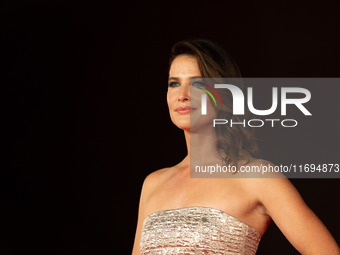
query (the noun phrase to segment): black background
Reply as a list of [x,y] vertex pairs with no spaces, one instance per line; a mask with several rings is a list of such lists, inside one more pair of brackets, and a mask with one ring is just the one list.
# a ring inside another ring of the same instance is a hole
[[[170,48],[177,41],[189,38],[206,38],[218,42],[236,59],[244,77],[340,77],[339,30],[340,2],[336,0],[319,1],[202,1],[117,2],[33,1],[3,1],[1,8],[1,163],[0,189],[1,193],[0,254],[131,254],[136,224],[139,196],[143,180],[151,171],[178,163],[187,154],[182,132],[170,123],[166,102],[168,60]],[[291,179],[306,202],[321,219],[339,243],[340,239],[340,226],[339,179]],[[272,223],[260,244],[258,254],[299,254]],[[311,139],[318,137],[319,151],[334,156],[333,144],[329,146],[330,138],[321,139],[329,132],[326,127],[311,133]],[[296,146],[295,140],[288,141],[279,137],[262,146],[277,145],[283,157],[290,154],[290,146]],[[305,147],[299,143],[299,149],[307,155],[310,151],[308,142]],[[273,160],[269,153],[265,159]]]

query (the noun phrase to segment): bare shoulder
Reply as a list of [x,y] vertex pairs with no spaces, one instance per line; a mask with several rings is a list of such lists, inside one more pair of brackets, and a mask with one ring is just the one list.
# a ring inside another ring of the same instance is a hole
[[242,174],[247,175],[244,177],[255,178],[265,179],[272,178],[281,178],[286,179],[285,175],[282,172],[281,166],[278,166],[271,162],[267,160],[261,159],[254,159],[244,164],[243,164],[239,167]]
[[172,171],[173,167],[168,167],[170,168],[163,168],[150,173],[144,180],[142,190],[144,197],[148,197],[148,195],[149,195],[166,181],[169,175]]
[[264,204],[272,203],[276,203],[279,199],[288,198],[288,196],[290,200],[301,200],[300,195],[294,185],[290,181],[282,172],[280,169],[280,166],[278,166],[269,161],[260,159],[255,159],[247,165],[257,168],[262,170],[252,174],[251,178],[247,179],[247,184],[252,191],[256,192],[259,200]]
[[261,159],[255,159],[242,166],[246,170],[242,173],[246,177],[250,177],[245,179],[246,184],[250,190],[255,192],[260,199],[270,194],[270,192],[277,192],[282,193],[291,192],[295,192],[296,190],[292,183],[289,180],[282,172],[279,166],[276,165],[269,161]]
[[164,168],[154,171],[147,175],[145,179],[144,178],[143,189],[147,189],[152,187],[157,184],[164,175],[168,170],[168,168]]

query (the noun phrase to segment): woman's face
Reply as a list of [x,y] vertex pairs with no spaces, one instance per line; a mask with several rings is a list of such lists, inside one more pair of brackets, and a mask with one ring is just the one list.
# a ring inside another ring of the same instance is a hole
[[[201,95],[205,92],[192,86],[191,92],[190,89],[190,78],[198,78],[202,77],[196,58],[194,56],[186,55],[178,55],[173,61],[170,67],[169,74],[167,101],[172,122],[178,127],[183,130],[190,131],[190,119],[191,121],[191,132],[193,127],[202,126],[202,124],[207,124],[207,119],[205,115],[202,119],[201,112]],[[206,107],[213,109],[211,103],[209,99]],[[212,122],[210,122],[211,126]]]

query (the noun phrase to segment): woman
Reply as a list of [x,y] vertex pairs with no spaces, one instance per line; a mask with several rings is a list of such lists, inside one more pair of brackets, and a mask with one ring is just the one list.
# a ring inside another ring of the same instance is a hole
[[[132,254],[255,254],[259,243],[272,219],[294,247],[302,254],[315,254],[340,255],[339,248],[332,236],[315,214],[309,209],[293,185],[283,176],[272,176],[281,178],[190,178],[190,163],[206,161],[217,162],[222,164],[258,166],[272,163],[256,159],[257,151],[256,143],[251,131],[244,128],[224,129],[224,131],[215,130],[214,136],[211,129],[211,118],[230,114],[230,108],[228,104],[219,108],[211,107],[212,102],[208,100],[208,109],[215,109],[214,113],[202,118],[199,100],[204,91],[199,87],[190,91],[195,79],[214,77],[240,77],[240,73],[236,65],[223,49],[214,43],[206,40],[186,40],[174,45],[170,59],[169,80],[167,99],[171,119],[175,125],[184,131],[188,154],[182,161],[173,167],[161,169],[152,173],[145,179],[141,193],[135,241]],[[237,172],[238,177],[248,177],[243,173]],[[195,155],[191,152],[195,149]]]

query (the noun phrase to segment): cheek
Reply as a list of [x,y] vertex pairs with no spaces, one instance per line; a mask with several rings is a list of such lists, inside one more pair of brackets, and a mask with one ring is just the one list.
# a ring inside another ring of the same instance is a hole
[[175,96],[173,92],[169,92],[168,90],[167,95],[167,103],[169,108],[170,108],[172,107],[176,100]]
[[170,104],[169,93],[167,93],[167,104],[170,109]]
[[190,104],[192,107],[199,108],[201,107],[201,100],[202,94],[203,94],[205,93],[201,91],[203,90],[194,89],[191,89],[190,94]]

